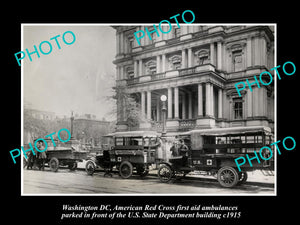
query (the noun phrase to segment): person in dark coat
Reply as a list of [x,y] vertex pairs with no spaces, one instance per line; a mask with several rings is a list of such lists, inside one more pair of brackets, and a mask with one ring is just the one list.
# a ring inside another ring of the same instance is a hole
[[32,169],[35,161],[36,157],[37,156],[33,155],[32,151],[29,151],[27,158],[27,169]]
[[182,156],[182,164],[183,166],[187,166],[188,162],[188,153],[189,147],[188,149],[187,145],[185,145],[183,140],[181,140],[183,139],[179,140],[179,155]]
[[44,170],[46,159],[47,158],[46,151],[43,151],[41,150],[44,150],[45,146],[43,145],[43,141],[39,141],[38,143],[37,141],[37,145],[36,147],[40,150],[43,152],[41,152],[37,151],[37,162],[39,169],[40,170]]
[[171,148],[170,147],[170,151],[173,153],[171,153],[172,157],[174,157],[179,156],[179,152],[178,143],[176,142],[174,142]]

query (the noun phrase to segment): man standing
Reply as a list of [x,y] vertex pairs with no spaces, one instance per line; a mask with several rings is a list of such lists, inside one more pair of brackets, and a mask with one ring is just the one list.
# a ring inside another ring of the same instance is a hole
[[45,162],[47,157],[46,152],[46,151],[42,151],[42,150],[44,150],[45,146],[43,145],[43,141],[39,140],[41,141],[38,141],[36,146],[40,151],[41,149],[42,152],[37,151],[37,158],[39,170],[44,170]]

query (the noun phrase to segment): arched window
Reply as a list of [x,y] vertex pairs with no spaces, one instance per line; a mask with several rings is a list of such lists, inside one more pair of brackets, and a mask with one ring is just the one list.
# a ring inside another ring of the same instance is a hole
[[174,55],[170,57],[169,60],[171,67],[171,69],[180,69],[181,67],[181,63],[182,59],[180,55]]
[[154,60],[149,60],[149,61],[145,63],[146,70],[146,74],[155,74],[157,70],[156,65],[156,61]]
[[134,78],[134,71],[133,67],[130,66],[126,68],[127,79],[131,79]]

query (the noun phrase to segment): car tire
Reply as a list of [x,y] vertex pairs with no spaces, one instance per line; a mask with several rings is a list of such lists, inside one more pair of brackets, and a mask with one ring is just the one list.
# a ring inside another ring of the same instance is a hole
[[51,170],[51,171],[56,172],[57,172],[57,171],[59,167],[59,160],[57,158],[53,157],[54,158],[51,158],[49,162],[49,166]]
[[235,186],[238,182],[239,180],[239,176],[235,168],[228,166],[224,166],[218,170],[217,179],[221,186],[226,188],[230,188]]
[[93,175],[93,174],[95,171],[96,167],[94,162],[90,160],[86,162],[85,169],[88,175]]
[[163,164],[163,165],[159,167],[158,172],[158,176],[160,181],[166,183],[170,181],[174,175],[174,172],[170,166]]
[[120,164],[119,171],[120,175],[123,179],[127,179],[132,176],[133,171],[133,167],[131,163],[128,161],[124,161]]

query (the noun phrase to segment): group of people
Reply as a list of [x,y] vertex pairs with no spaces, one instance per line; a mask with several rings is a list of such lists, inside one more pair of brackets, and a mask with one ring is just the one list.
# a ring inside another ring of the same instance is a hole
[[[189,149],[187,145],[185,145],[184,140],[180,139],[179,140],[177,136],[174,142],[173,141],[173,145],[170,149],[170,150],[172,153],[172,158],[169,159],[172,159],[173,157],[173,160],[176,159],[176,161],[179,160],[176,164],[180,166],[188,166],[188,151]],[[177,158],[178,157],[180,158]],[[174,164],[174,161],[173,162]]]
[[[35,167],[36,167],[40,170],[44,170],[45,164],[47,158],[46,151],[41,152],[37,151],[36,151],[34,155],[32,151],[29,151],[27,155],[27,160],[24,156],[24,168],[28,169],[32,169]],[[43,141],[39,141],[36,143],[36,147],[40,150],[43,150],[44,148]]]
[[188,154],[187,156],[188,152],[188,148],[187,145],[185,145],[184,141],[181,139],[175,138],[177,139],[173,142],[173,146],[170,149],[170,150],[172,153],[172,157],[182,156],[186,156],[187,158]]

